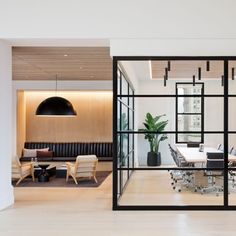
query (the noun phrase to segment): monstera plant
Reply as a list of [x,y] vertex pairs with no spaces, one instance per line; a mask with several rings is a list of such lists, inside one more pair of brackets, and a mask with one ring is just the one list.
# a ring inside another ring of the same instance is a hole
[[153,117],[150,113],[147,113],[146,116],[145,122],[142,123],[145,127],[144,129],[140,129],[138,130],[144,132],[144,136],[147,141],[148,141],[150,146],[150,150],[148,153],[147,160],[147,164],[150,166],[156,166],[161,165],[161,155],[159,151],[159,148],[160,142],[165,140],[168,138],[167,135],[162,133],[165,129],[166,125],[168,124],[168,120],[161,121],[162,117],[166,116],[165,114]]

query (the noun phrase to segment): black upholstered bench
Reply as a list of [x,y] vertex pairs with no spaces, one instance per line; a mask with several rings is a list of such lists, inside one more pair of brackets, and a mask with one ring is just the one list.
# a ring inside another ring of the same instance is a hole
[[[38,161],[75,161],[76,157],[79,155],[86,155],[93,154],[97,156],[100,162],[101,161],[112,161],[112,143],[104,142],[100,143],[96,142],[87,143],[77,142],[63,143],[41,142],[25,142],[24,148],[29,149],[39,149],[46,148],[48,147],[50,151],[53,151],[53,156],[51,157],[38,157]],[[32,157],[21,157],[21,161],[30,161]]]

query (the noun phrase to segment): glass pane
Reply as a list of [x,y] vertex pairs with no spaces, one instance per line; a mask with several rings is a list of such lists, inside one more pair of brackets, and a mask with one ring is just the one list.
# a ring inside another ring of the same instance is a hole
[[122,127],[120,127],[122,131],[127,130],[128,130],[128,116],[127,112],[128,110],[126,106],[122,104],[122,113],[120,119],[120,126]]
[[119,205],[168,205],[172,206],[201,205],[223,205],[223,178],[222,171],[214,172],[214,173],[204,170],[199,171],[185,170],[172,170],[168,171],[164,170],[147,170],[143,171],[135,171],[129,181],[129,183],[125,189],[121,198],[120,197]]
[[183,142],[185,143],[190,142],[194,142],[198,143],[202,142],[201,134],[196,134],[192,133],[194,134],[178,134],[178,142]]
[[206,131],[223,131],[224,117],[224,102],[222,97],[206,97],[204,100],[205,105],[204,108],[204,126]]
[[[122,80],[121,84],[122,88],[122,92],[121,90],[122,95],[128,95],[128,83],[122,74],[121,80]],[[121,98],[124,104],[128,105],[128,97],[123,97]]]
[[118,100],[117,107],[117,130],[120,131],[120,108],[121,104]]
[[178,97],[178,113],[201,113],[201,98],[199,97]]
[[201,131],[201,115],[178,115],[178,131]]
[[186,84],[182,83],[184,84],[177,84],[177,91],[178,95],[201,95],[202,93],[202,84],[195,84],[195,86],[192,85],[194,84]]
[[[236,131],[236,111],[235,113],[236,109],[236,97],[230,97],[228,101],[229,103],[228,102],[229,106],[229,114],[228,118],[229,122],[229,130],[232,131]],[[236,142],[235,145],[236,147]]]
[[129,111],[129,130],[133,130],[134,125],[133,122],[133,112],[130,108]]

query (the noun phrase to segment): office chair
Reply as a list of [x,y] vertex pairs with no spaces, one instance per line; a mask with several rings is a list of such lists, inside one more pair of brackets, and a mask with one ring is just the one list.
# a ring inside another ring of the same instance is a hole
[[217,149],[218,150],[222,150],[222,144],[218,144]]
[[[201,189],[201,192],[202,194],[208,192],[214,192],[215,190],[217,197],[219,194],[219,193],[223,191],[223,177],[224,159],[224,154],[222,153],[214,152],[216,153],[212,152],[211,153],[207,153],[207,161],[206,168],[210,169],[206,171],[204,175],[208,177],[208,186]],[[216,180],[221,180],[222,184],[221,185],[217,185],[216,182]],[[219,169],[220,170],[215,170],[215,169]],[[222,171],[221,169],[222,167]]]
[[[171,184],[173,189],[179,192],[181,192],[182,188],[185,187],[189,188],[192,184],[192,171],[178,170],[173,170],[169,172],[172,180]],[[177,167],[181,167],[179,168],[186,167],[191,167],[192,165],[186,162],[184,158],[175,150],[172,148],[170,144],[169,143],[169,147],[171,154],[171,155]]]
[[[234,170],[229,170],[229,180],[232,184],[233,189],[236,185],[235,177],[236,175],[236,169]],[[228,165],[229,168],[235,168],[236,166],[236,162],[230,161]],[[233,148],[231,152],[231,156],[232,155],[236,156],[236,149]]]
[[[219,144],[217,148],[217,150],[219,150],[223,152],[224,152],[224,145],[220,144]],[[228,148],[228,153],[231,154],[232,154],[232,153],[234,149],[234,147],[232,146]]]

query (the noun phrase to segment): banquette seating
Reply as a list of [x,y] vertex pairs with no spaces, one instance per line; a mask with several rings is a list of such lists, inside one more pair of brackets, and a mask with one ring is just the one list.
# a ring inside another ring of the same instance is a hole
[[[51,156],[46,156],[42,157],[37,155],[38,161],[75,161],[77,156],[80,155],[96,155],[99,161],[111,161],[112,159],[112,143],[104,142],[95,143],[95,142],[88,143],[88,142],[84,143],[80,142],[61,143],[45,142],[25,142],[24,147],[26,149],[36,149],[49,148],[49,152],[50,150],[52,154]],[[19,159],[22,161],[30,161],[32,157],[21,155],[23,156]]]

